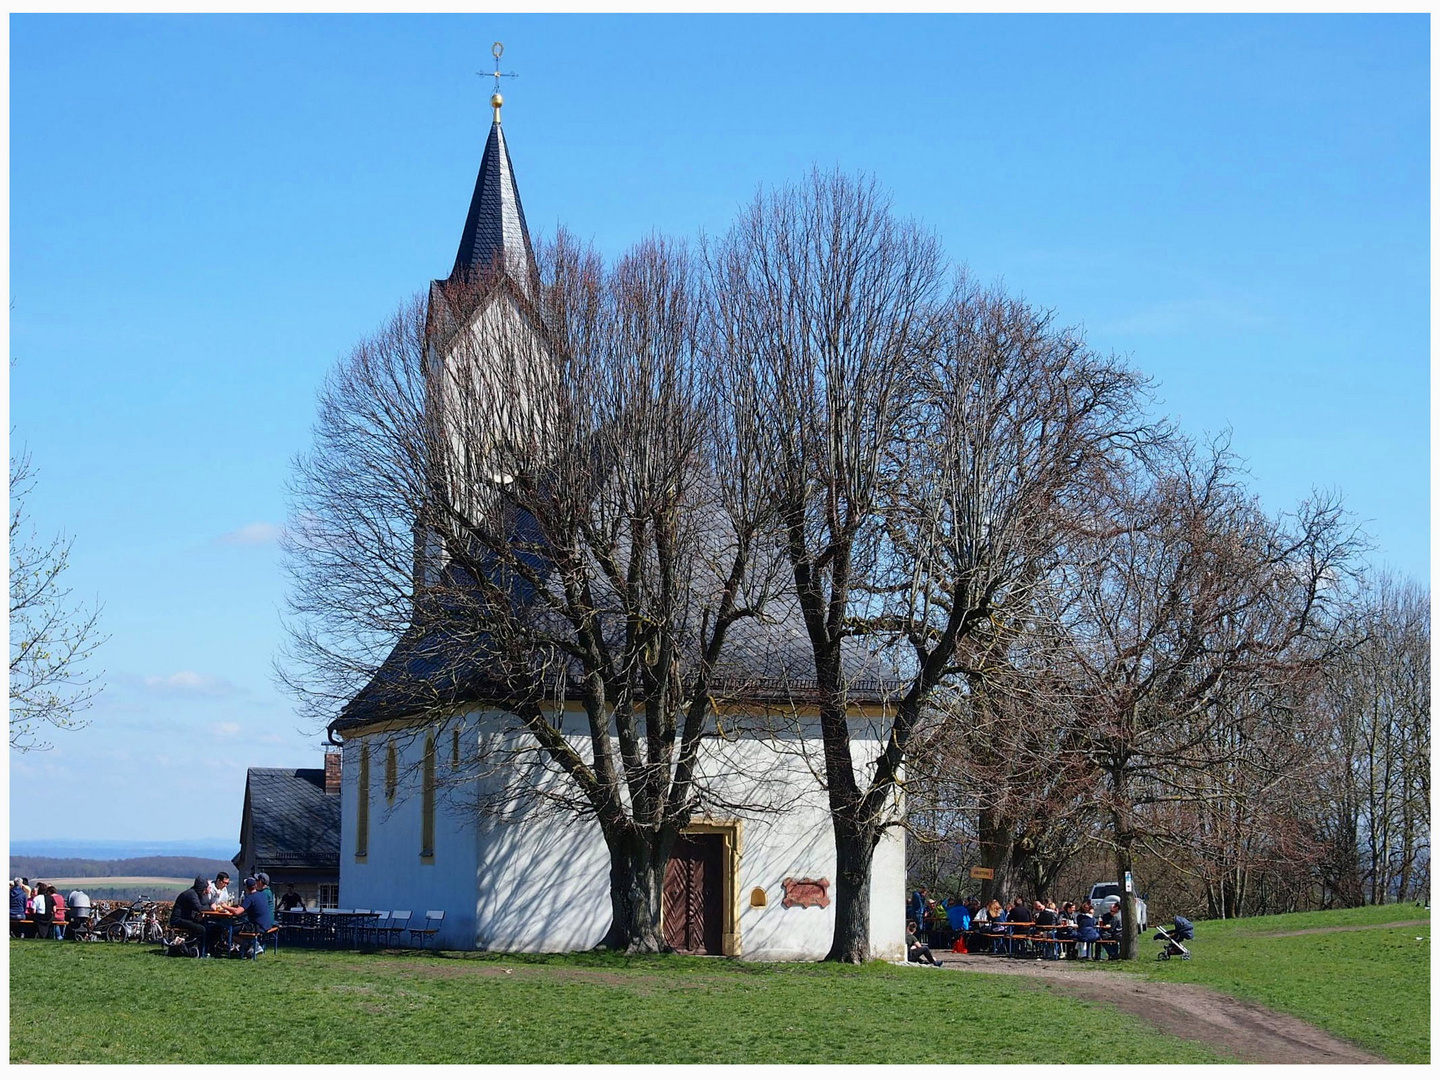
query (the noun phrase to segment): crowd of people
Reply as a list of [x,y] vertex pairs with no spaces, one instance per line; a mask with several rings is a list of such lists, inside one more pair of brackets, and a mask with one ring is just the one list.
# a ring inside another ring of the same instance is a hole
[[[969,952],[998,951],[1006,948],[1005,935],[1015,927],[1052,932],[1056,943],[1075,942],[1074,956],[1086,956],[1098,949],[1111,959],[1118,959],[1122,920],[1120,904],[1112,902],[1105,911],[1097,912],[1089,900],[1078,903],[1015,897],[1007,907],[995,898],[985,905],[974,895],[963,900],[932,898],[924,886],[913,893],[908,907],[907,948],[911,962],[936,963],[931,948],[952,949]],[[1057,946],[1053,953],[1058,957],[1061,951]]]
[[[211,912],[242,918],[237,929],[265,933],[275,926],[276,901],[266,873],[243,879],[243,892],[239,897],[231,896],[229,874],[222,871],[212,880],[202,875],[196,877],[191,887],[178,895],[170,912],[170,928],[188,935],[208,948],[216,937],[215,926],[205,922],[202,913]],[[12,922],[30,923],[34,937],[62,939],[68,926],[91,918],[93,911],[90,897],[78,887],[65,896],[52,885],[19,877],[10,881],[10,915]],[[292,886],[281,902],[300,905],[300,899]]]
[[10,917],[12,921],[30,921],[34,927],[34,936],[62,939],[67,924],[72,920],[87,919],[91,914],[91,902],[89,896],[79,889],[72,890],[67,896],[57,891],[53,885],[37,881],[32,887],[27,877],[13,878],[10,884]]
[[[171,929],[183,933],[201,945],[202,954],[209,955],[216,938],[217,926],[205,921],[203,913],[210,912],[242,918],[238,930],[264,934],[274,927],[276,906],[268,875],[263,872],[242,882],[243,894],[233,899],[229,891],[230,877],[223,870],[212,881],[201,875],[196,877],[191,887],[178,895],[172,907],[169,922]],[[257,939],[251,947],[257,952],[263,952],[264,948]]]

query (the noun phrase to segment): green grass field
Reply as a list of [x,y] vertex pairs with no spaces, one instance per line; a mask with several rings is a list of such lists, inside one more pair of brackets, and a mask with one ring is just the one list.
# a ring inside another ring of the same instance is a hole
[[1119,1012],[1051,995],[1026,978],[956,974],[879,964],[847,969],[826,965],[766,965],[683,957],[631,959],[599,955],[500,958],[486,955],[369,955],[286,951],[249,962],[167,959],[152,947],[11,941],[11,1062],[1203,1062],[1220,1060],[1199,1044],[1163,1036]]
[[[409,953],[364,955],[287,950],[253,962],[170,960],[150,946],[11,941],[11,1062],[1127,1062],[1220,1061],[1205,1046],[1161,1035],[1133,1018],[1070,996],[1055,996],[1030,977],[947,972],[873,964],[857,969],[814,964],[753,964],[684,957],[627,958],[600,954],[529,957]],[[1427,911],[1399,906],[1198,924],[1195,961],[1157,963],[1147,934],[1145,960],[1101,967],[1151,978],[1201,984],[1300,1017],[1397,1062],[1429,1061],[1429,924],[1382,930],[1376,924],[1429,917]],[[1276,932],[1339,926],[1366,928],[1279,938]]]
[[1421,925],[1388,929],[1357,929],[1293,936],[1267,936],[1287,931],[1343,927],[1373,927],[1377,924],[1429,919],[1430,911],[1412,906],[1394,905],[1347,910],[1198,923],[1193,961],[1157,963],[1147,934],[1145,959],[1119,966],[1152,978],[1201,984],[1303,1019],[1396,1062],[1424,1063],[1430,1061],[1430,926]]

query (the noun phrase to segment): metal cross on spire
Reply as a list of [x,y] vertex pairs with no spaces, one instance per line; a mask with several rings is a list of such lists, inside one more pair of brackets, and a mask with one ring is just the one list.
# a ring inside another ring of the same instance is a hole
[[500,59],[503,54],[504,48],[502,43],[497,41],[493,43],[491,52],[495,62],[495,70],[491,72],[476,72],[479,76],[492,75],[495,81],[491,103],[494,110],[494,122],[500,123],[500,110],[503,103],[503,98],[500,92],[500,81],[502,77],[518,77],[518,73],[513,72],[501,72],[500,67]]

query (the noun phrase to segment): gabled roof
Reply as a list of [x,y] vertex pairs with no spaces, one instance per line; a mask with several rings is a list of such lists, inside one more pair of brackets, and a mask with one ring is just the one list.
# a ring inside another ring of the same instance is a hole
[[492,126],[484,151],[451,279],[461,279],[502,269],[523,293],[531,296],[536,275],[536,268],[525,218],[501,124],[497,119]]
[[323,769],[249,768],[247,772],[246,803],[250,816],[252,849],[250,854],[257,865],[335,867],[339,866],[341,810],[340,795],[325,793],[325,774]]

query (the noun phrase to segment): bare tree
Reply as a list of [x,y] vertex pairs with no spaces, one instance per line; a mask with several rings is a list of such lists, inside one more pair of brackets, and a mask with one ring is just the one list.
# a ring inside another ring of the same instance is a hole
[[[1062,564],[1067,581],[1056,593],[1067,606],[1054,620],[1068,629],[1068,656],[1061,663],[1072,671],[1086,723],[1080,745],[1107,779],[1104,801],[1118,873],[1123,881],[1152,832],[1143,817],[1144,808],[1167,803],[1215,804],[1215,787],[1268,710],[1281,705],[1296,679],[1312,675],[1335,650],[1336,605],[1358,543],[1334,500],[1315,500],[1286,520],[1270,520],[1246,497],[1233,461],[1222,445],[1202,457],[1180,446],[1170,465],[1138,481],[1114,514],[1120,529]],[[1125,892],[1121,956],[1135,957],[1138,933],[1133,893]]]
[[26,516],[25,503],[35,484],[30,455],[23,451],[10,464],[10,747],[23,751],[48,749],[44,736],[46,728],[71,730],[89,723],[82,715],[103,688],[99,674],[86,672],[87,661],[106,639],[99,629],[100,607],[75,601],[65,579],[73,540],[62,534],[42,541]]
[[[292,556],[296,624],[290,678],[322,715],[362,688],[368,707],[424,722],[477,702],[493,710],[477,766],[501,784],[487,796],[496,807],[511,804],[523,783],[528,799],[596,820],[610,854],[612,923],[604,945],[645,953],[663,949],[661,894],[669,851],[693,815],[735,799],[707,781],[703,739],[716,733],[716,707],[747,700],[754,688],[725,654],[733,627],[762,613],[773,589],[774,561],[763,546],[768,511],[753,480],[758,409],[746,386],[698,349],[701,309],[691,262],[683,247],[659,239],[643,243],[609,269],[564,236],[544,251],[538,303],[504,287],[504,278],[451,283],[426,306],[413,304],[378,338],[359,347],[326,389],[315,451],[299,464]],[[521,321],[486,318],[485,304],[513,303]],[[580,732],[566,723],[566,705],[578,702],[584,718]],[[387,669],[379,654],[399,639]]]
[[1327,669],[1326,707],[1332,720],[1327,802],[1321,811],[1334,849],[1333,886],[1347,904],[1401,901],[1429,894],[1430,668],[1429,594],[1415,585],[1382,572],[1351,601],[1346,622],[1352,646]]
[[[956,648],[1022,585],[1028,569],[1064,532],[1065,502],[1105,478],[1110,457],[1142,434],[1132,415],[1144,383],[1116,363],[1094,356],[1073,333],[1054,331],[1046,317],[1017,302],[972,288],[963,278],[947,301],[937,242],[916,226],[895,220],[873,182],[816,173],[804,184],[758,198],[713,253],[721,348],[746,358],[770,427],[763,470],[815,662],[828,789],[837,849],[836,925],[829,958],[856,963],[868,956],[870,866],[875,845],[892,824],[905,756],[934,691],[958,672]],[[897,649],[894,704],[874,762],[857,762],[847,719],[846,639],[882,655]]]

